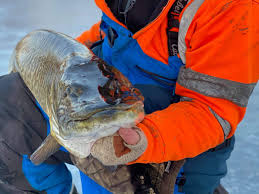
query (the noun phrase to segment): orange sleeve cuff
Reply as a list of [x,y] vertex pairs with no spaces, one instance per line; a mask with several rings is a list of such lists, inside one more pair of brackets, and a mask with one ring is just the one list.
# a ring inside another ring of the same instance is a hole
[[158,111],[146,116],[143,122],[138,124],[138,126],[146,135],[148,142],[148,146],[145,152],[135,161],[131,163],[159,163],[171,160],[172,161],[182,160],[181,159],[194,157],[218,145],[224,141],[224,134],[222,129],[216,118],[212,114],[206,105],[196,102],[180,102],[170,105],[166,110]]
[[101,21],[99,21],[99,22],[95,24],[88,30],[84,32],[78,37],[75,39],[89,48],[91,47],[93,43],[98,41],[101,40],[102,37],[104,37],[104,32],[101,31],[100,28]]
[[147,118],[145,118],[143,122],[138,124],[138,126],[144,133],[148,141],[148,146],[146,150],[134,163],[150,163],[151,160],[156,160],[155,164],[156,163],[160,163],[162,162],[164,157],[165,157],[165,143],[160,133],[154,123]]

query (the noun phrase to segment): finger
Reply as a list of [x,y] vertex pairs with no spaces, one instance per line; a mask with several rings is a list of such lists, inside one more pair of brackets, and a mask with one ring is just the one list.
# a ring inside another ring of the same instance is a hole
[[126,143],[130,145],[135,145],[139,142],[140,138],[139,134],[137,133],[135,129],[131,128],[120,128],[118,132],[119,134]]

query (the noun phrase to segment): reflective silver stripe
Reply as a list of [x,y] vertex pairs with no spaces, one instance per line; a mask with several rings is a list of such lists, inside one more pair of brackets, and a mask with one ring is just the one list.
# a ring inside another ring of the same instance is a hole
[[194,71],[189,68],[182,67],[180,70],[178,78],[177,83],[186,88],[207,96],[229,100],[237,105],[242,107],[246,107],[248,103],[249,98],[253,90],[256,85],[256,83],[248,84],[232,81],[211,76]]
[[214,111],[209,107],[209,109],[218,121],[220,124],[223,130],[224,134],[224,139],[226,139],[229,134],[231,130],[231,126],[229,122],[226,120],[225,120],[221,117]]
[[188,97],[184,97],[184,96],[180,98],[181,103],[183,101],[192,101],[193,99]]
[[185,64],[186,63],[186,59],[185,55],[186,51],[185,37],[187,33],[189,27],[192,21],[194,16],[201,5],[204,1],[205,0],[194,0],[186,9],[183,14],[180,23],[178,37],[178,44],[179,54],[183,63]]
[[[229,122],[226,120],[225,120],[221,117],[213,110],[209,107],[208,107],[211,112],[215,117],[218,121],[222,128],[224,135],[224,139],[226,139],[229,134],[231,130],[231,126]],[[192,101],[192,98],[186,97],[182,97],[180,101],[182,102],[183,101]]]

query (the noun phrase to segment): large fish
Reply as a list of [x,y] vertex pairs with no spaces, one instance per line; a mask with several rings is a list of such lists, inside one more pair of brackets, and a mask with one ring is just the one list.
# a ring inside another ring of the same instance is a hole
[[132,86],[130,82],[116,69],[105,64],[102,60],[98,58],[86,47],[70,37],[63,34],[45,30],[38,30],[30,33],[21,40],[17,45],[11,58],[9,67],[11,72],[19,72],[25,83],[49,117],[51,132],[38,149],[31,155],[31,161],[35,164],[40,164],[59,149],[62,144],[68,151],[77,157],[84,158],[89,155],[91,144],[98,139],[113,134],[121,127],[130,127],[141,121],[144,117],[143,98],[140,92]]

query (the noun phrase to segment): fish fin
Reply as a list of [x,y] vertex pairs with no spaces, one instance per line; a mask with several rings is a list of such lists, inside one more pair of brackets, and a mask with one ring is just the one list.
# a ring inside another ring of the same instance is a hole
[[36,165],[38,165],[45,161],[49,157],[53,154],[58,151],[61,146],[56,140],[54,137],[49,134],[42,143],[37,149],[30,157],[31,162]]

